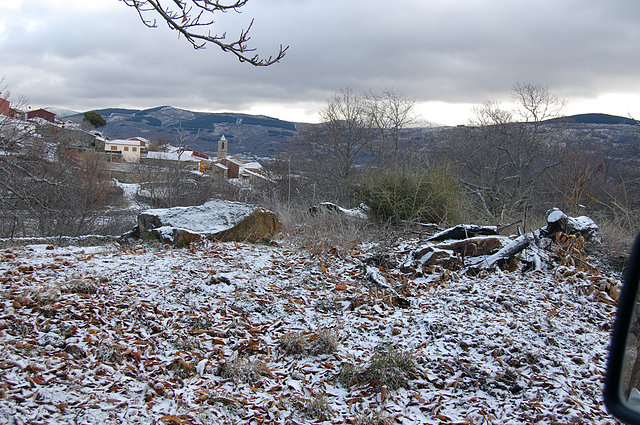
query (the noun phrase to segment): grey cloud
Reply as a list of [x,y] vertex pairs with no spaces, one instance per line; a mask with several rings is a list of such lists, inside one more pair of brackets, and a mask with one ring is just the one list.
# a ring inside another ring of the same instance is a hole
[[[114,5],[95,14],[76,15],[72,11],[24,2],[20,14],[5,26],[8,34],[0,43],[0,54],[11,64],[1,71],[15,87],[26,90],[33,103],[92,106],[153,106],[164,104],[202,109],[249,109],[252,104],[269,102],[321,104],[340,88],[350,87],[356,90],[394,89],[419,101],[473,102],[505,97],[516,80],[542,83],[563,96],[591,97],[607,91],[640,91],[637,75],[640,59],[636,52],[640,39],[639,25],[640,3],[634,0],[613,2],[587,1],[418,1],[355,0],[347,2],[332,0],[292,0],[250,1],[242,13],[221,16],[217,27],[232,37],[255,16],[252,41],[262,55],[273,54],[280,43],[292,46],[282,63],[266,68],[254,69],[213,47],[197,52],[163,25],[153,31],[142,26],[135,11],[114,0],[99,0]],[[25,18],[42,15],[39,28],[28,30]],[[26,76],[32,83],[20,82]]]

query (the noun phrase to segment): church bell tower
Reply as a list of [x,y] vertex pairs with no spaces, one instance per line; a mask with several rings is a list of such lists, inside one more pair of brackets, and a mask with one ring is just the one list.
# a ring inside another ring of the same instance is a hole
[[222,135],[218,142],[218,149],[217,160],[220,161],[224,160],[227,156],[228,146],[228,142],[225,137],[226,136]]

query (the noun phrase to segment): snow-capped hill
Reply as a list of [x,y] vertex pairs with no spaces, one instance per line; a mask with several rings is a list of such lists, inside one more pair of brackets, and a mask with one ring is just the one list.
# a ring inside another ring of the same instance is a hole
[[81,112],[76,111],[69,109],[62,108],[56,107],[47,107],[43,109],[45,109],[55,114],[57,119],[60,119],[75,115],[81,114]]

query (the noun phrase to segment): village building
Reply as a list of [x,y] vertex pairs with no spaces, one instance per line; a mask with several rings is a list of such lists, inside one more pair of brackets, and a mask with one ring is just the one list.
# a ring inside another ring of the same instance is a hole
[[46,110],[41,108],[36,110],[30,111],[27,112],[27,119],[30,120],[38,118],[54,123],[55,121],[55,114]]
[[184,162],[189,162],[194,164],[194,169],[203,173],[212,165],[213,161],[208,155],[199,152],[191,149],[181,148],[167,145],[160,151],[151,151],[147,152],[146,157],[149,160],[177,161]]
[[228,142],[225,137],[226,136],[222,135],[218,142],[218,150],[217,161],[222,161],[227,158],[228,150]]
[[263,180],[267,180],[263,176],[263,167],[258,162],[254,161],[246,163],[239,159],[228,155],[228,141],[223,134],[218,142],[218,156],[214,164],[218,168],[223,171],[223,176],[230,179],[247,178],[255,178]]
[[15,119],[24,119],[25,115],[22,111],[10,107],[10,101],[0,97],[0,115]]
[[10,103],[7,99],[0,98],[0,115],[9,116],[10,116],[11,112]]
[[25,118],[25,113],[19,109],[11,108],[9,112],[9,117],[16,119],[24,120]]
[[255,161],[247,163],[245,163],[242,167],[242,172],[249,173],[257,174],[261,175],[263,170],[263,168],[261,164]]
[[212,167],[212,174],[218,174],[222,177],[225,178],[229,178],[228,176],[228,172],[229,170],[227,166],[219,162],[215,162]]
[[133,138],[129,138],[129,140],[136,140],[140,142],[140,147],[141,147],[143,151],[147,149],[150,144],[150,142],[148,139],[141,137],[131,137]]
[[226,157],[223,161],[219,161],[228,168],[227,177],[233,179],[240,178],[240,171],[244,163],[240,160],[232,157]]
[[134,139],[116,139],[114,140],[108,140],[104,142],[104,146],[105,152],[114,153],[119,153],[122,159],[127,162],[140,162],[141,152],[143,147],[140,140]]

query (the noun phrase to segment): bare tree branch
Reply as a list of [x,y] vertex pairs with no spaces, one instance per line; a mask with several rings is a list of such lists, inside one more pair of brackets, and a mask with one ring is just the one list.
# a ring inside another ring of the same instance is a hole
[[159,15],[171,29],[176,31],[180,34],[196,49],[202,49],[211,44],[216,45],[226,52],[233,54],[242,62],[246,62],[255,66],[268,66],[280,61],[284,57],[289,46],[280,45],[277,55],[265,58],[253,53],[256,49],[247,45],[251,38],[249,33],[254,22],[253,18],[246,29],[242,29],[238,38],[234,41],[227,42],[226,33],[219,34],[213,33],[208,29],[214,25],[213,14],[218,13],[224,13],[228,11],[240,12],[240,8],[244,6],[248,0],[237,0],[232,2],[222,3],[218,0],[119,0],[128,6],[136,9],[143,24],[151,28],[157,28],[157,19],[147,17],[154,14]]

